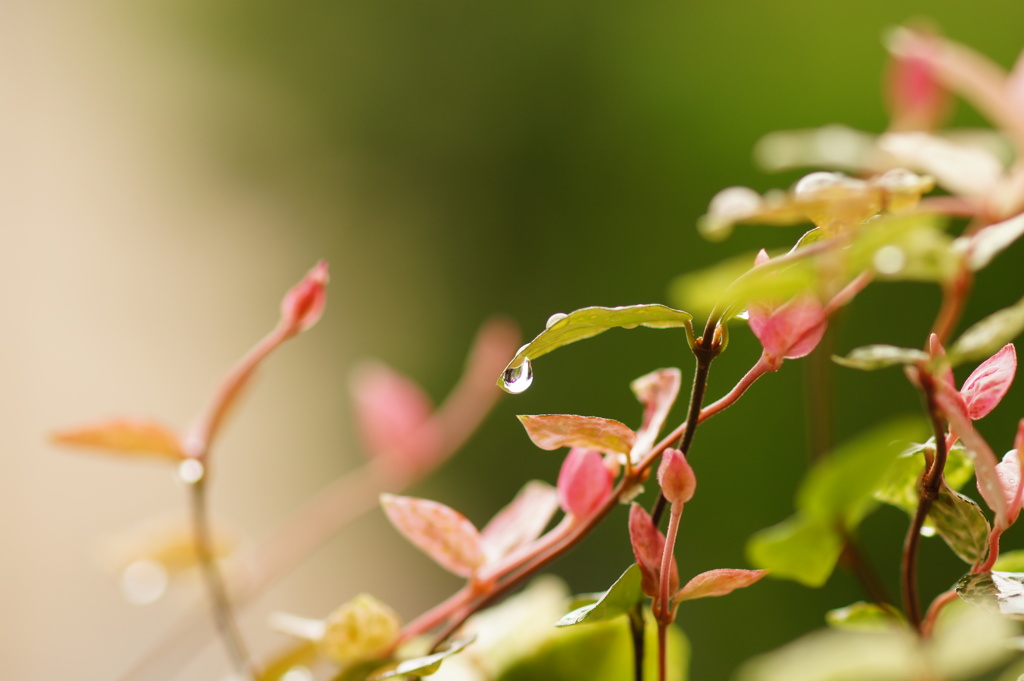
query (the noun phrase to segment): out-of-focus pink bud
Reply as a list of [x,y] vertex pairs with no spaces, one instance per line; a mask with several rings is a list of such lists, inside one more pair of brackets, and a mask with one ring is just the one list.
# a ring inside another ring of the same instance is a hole
[[[748,322],[752,331],[762,344],[765,359],[770,370],[775,371],[779,369],[784,359],[794,359],[806,356],[817,347],[827,327],[827,316],[823,307],[817,299],[808,295],[800,295],[779,306],[775,306],[765,303],[752,303],[748,309]],[[768,262],[769,257],[762,248],[755,260],[755,267]]]
[[586,518],[599,508],[612,492],[613,476],[600,454],[592,449],[572,448],[562,464],[557,484],[560,505],[565,512],[578,518]]
[[929,41],[925,40],[906,41],[908,49],[896,52],[888,68],[887,81],[887,101],[891,119],[891,129],[901,131],[930,131],[936,129],[945,118],[950,108],[950,94],[936,77],[932,59],[928,59]]
[[431,418],[434,408],[430,400],[416,383],[382,363],[368,362],[357,368],[351,379],[351,388],[359,430],[368,452],[396,474],[411,475],[429,469],[438,457],[443,437],[437,424]]
[[281,307],[282,325],[286,328],[288,333],[293,334],[305,331],[316,323],[322,315],[326,304],[326,285],[329,279],[328,266],[327,261],[320,261],[308,272],[304,278],[287,293],[282,301]]
[[669,448],[663,453],[657,476],[663,495],[672,505],[683,504],[689,501],[694,495],[696,486],[696,479],[693,471],[681,450]]
[[[658,596],[660,584],[661,564],[666,542],[664,535],[656,528],[650,515],[637,503],[631,505],[629,520],[629,529],[632,548],[641,572],[643,593],[653,598]],[[678,569],[674,556],[672,560],[669,588],[670,593],[675,593],[679,587]]]
[[968,415],[972,420],[977,420],[987,415],[995,408],[1005,395],[1013,380],[1017,366],[1017,359],[1014,345],[1012,343],[1005,346],[977,367],[965,381],[959,393],[965,402]]

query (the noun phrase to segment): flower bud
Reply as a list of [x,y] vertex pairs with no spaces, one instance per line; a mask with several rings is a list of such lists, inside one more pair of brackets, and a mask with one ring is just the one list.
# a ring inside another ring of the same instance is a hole
[[320,645],[324,654],[339,663],[346,664],[383,658],[387,655],[398,640],[401,630],[400,620],[393,610],[377,599],[367,594],[360,594],[331,613],[324,621],[324,630]]
[[282,325],[292,334],[302,332],[314,325],[320,318],[324,310],[326,302],[325,287],[329,280],[328,265],[326,261],[320,261],[307,273],[305,277],[286,294],[281,305]]
[[597,510],[612,492],[614,480],[611,472],[604,462],[603,458],[597,451],[580,448],[572,448],[563,463],[557,483],[560,505],[565,512],[579,518],[587,517]]
[[672,505],[683,504],[690,500],[695,493],[696,479],[693,471],[681,450],[669,448],[663,453],[661,463],[658,470],[658,481],[661,487],[662,493]]

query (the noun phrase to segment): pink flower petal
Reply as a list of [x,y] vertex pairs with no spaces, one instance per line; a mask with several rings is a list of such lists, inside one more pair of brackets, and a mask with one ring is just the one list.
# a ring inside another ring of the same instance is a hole
[[973,420],[977,420],[990,413],[1006,394],[1013,380],[1017,366],[1017,359],[1014,345],[1012,343],[1005,346],[975,369],[965,381],[960,391],[965,403],[968,415]]
[[557,484],[560,505],[565,512],[579,518],[586,518],[599,508],[611,494],[614,480],[611,472],[605,464],[602,456],[597,451],[579,448],[572,448],[566,458],[561,468]]
[[470,579],[485,562],[479,531],[462,514],[441,503],[423,499],[385,494],[381,496],[381,504],[388,518],[400,533],[444,568],[457,575]]

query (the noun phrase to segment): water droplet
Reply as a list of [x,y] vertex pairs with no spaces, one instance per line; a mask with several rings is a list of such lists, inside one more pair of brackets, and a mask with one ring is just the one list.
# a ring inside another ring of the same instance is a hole
[[148,560],[139,560],[128,565],[122,572],[120,582],[120,588],[125,599],[136,605],[144,605],[152,603],[159,599],[165,592],[168,584],[168,575],[164,566],[159,563]]
[[548,319],[545,326],[546,329],[550,329],[554,325],[562,320],[567,318],[569,316],[565,313],[553,313]]
[[936,528],[932,526],[928,525],[923,525],[920,532],[922,537],[932,537],[936,535]]
[[891,244],[879,248],[875,253],[873,259],[873,265],[878,272],[883,275],[894,275],[902,271],[906,263],[906,257],[902,249],[897,246]]
[[205,468],[201,462],[194,458],[190,458],[181,462],[177,471],[179,479],[187,484],[196,484],[205,476]]
[[507,392],[514,394],[520,394],[531,386],[533,379],[533,372],[532,365],[528,357],[523,357],[521,362],[517,365],[506,368],[502,376],[502,388]]

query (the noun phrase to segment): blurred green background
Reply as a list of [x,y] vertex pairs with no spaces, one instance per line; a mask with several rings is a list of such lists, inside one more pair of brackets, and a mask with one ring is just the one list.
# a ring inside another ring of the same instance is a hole
[[[508,314],[532,337],[551,313],[592,305],[666,302],[670,279],[742,252],[790,245],[800,229],[743,228],[723,245],[703,242],[693,227],[713,194],[728,185],[786,186],[796,178],[765,176],[751,162],[750,148],[766,132],[838,122],[869,131],[883,130],[884,31],[920,17],[1009,67],[1024,44],[1024,7],[1019,0],[909,2],[905,0],[592,3],[588,2],[292,2],[187,0],[156,7],[123,2],[92,3],[72,9],[48,2],[69,36],[83,17],[89,43],[115,75],[90,71],[77,84],[101,83],[110,108],[146,99],[152,119],[126,114],[116,122],[171,141],[146,160],[171,163],[184,190],[176,201],[206,204],[221,191],[252,199],[251,214],[260,227],[218,226],[215,214],[174,225],[198,244],[213,243],[242,260],[250,238],[286,259],[257,291],[269,301],[319,256],[332,262],[330,311],[309,345],[327,359],[316,370],[324,401],[294,409],[334,434],[321,446],[288,455],[319,460],[335,475],[355,464],[336,451],[356,448],[343,387],[357,357],[375,355],[419,379],[438,400],[453,382],[474,329],[489,315]],[[481,524],[531,477],[553,481],[562,457],[532,448],[513,414],[563,412],[605,416],[636,425],[641,415],[627,382],[657,367],[680,366],[687,386],[693,370],[681,332],[642,330],[613,332],[537,361],[535,385],[524,395],[508,398],[458,457],[413,493],[443,500]],[[700,484],[683,520],[678,554],[684,575],[718,567],[745,567],[744,543],[752,532],[786,518],[808,455],[802,363],[790,361],[729,411],[700,429],[691,456]],[[819,592],[772,580],[740,594],[684,605],[679,620],[694,644],[693,679],[725,679],[745,659],[821,625],[823,612],[863,597],[854,581],[841,571]],[[836,326],[839,352],[870,341],[921,345],[938,298],[933,287],[889,284],[866,292]],[[836,370],[833,437],[839,440],[880,419],[919,409],[916,395],[897,371],[859,376]],[[423,587],[437,569],[374,524],[323,560],[372,561],[372,552],[355,542],[381,539],[395,544],[382,597],[409,617],[453,588],[454,581]],[[577,592],[603,589],[631,562],[623,511],[554,568]],[[906,519],[884,508],[866,523],[867,552],[893,595]],[[1019,247],[980,280],[967,322],[1020,297]],[[756,344],[742,328],[712,372],[709,397],[724,394],[757,358]],[[944,548],[930,541],[922,560],[924,594],[946,589],[963,570]],[[1024,404],[1019,386],[983,426],[1005,450]],[[159,270],[178,298],[202,298],[208,293],[190,283],[209,263],[192,270]],[[322,615],[364,585],[329,583],[322,605],[308,598],[305,615]],[[261,278],[253,271],[217,293],[228,316],[231,297],[256,296],[245,282]],[[97,415],[85,401],[60,411],[65,422]],[[226,350],[195,383],[200,389],[232,355]],[[44,27],[51,18],[23,3],[20,16]],[[961,102],[954,123],[974,126],[980,119]],[[201,334],[217,336],[215,312]],[[103,412],[134,405],[110,399]],[[310,575],[330,580],[331,564]],[[274,427],[289,429],[288,413]]]

